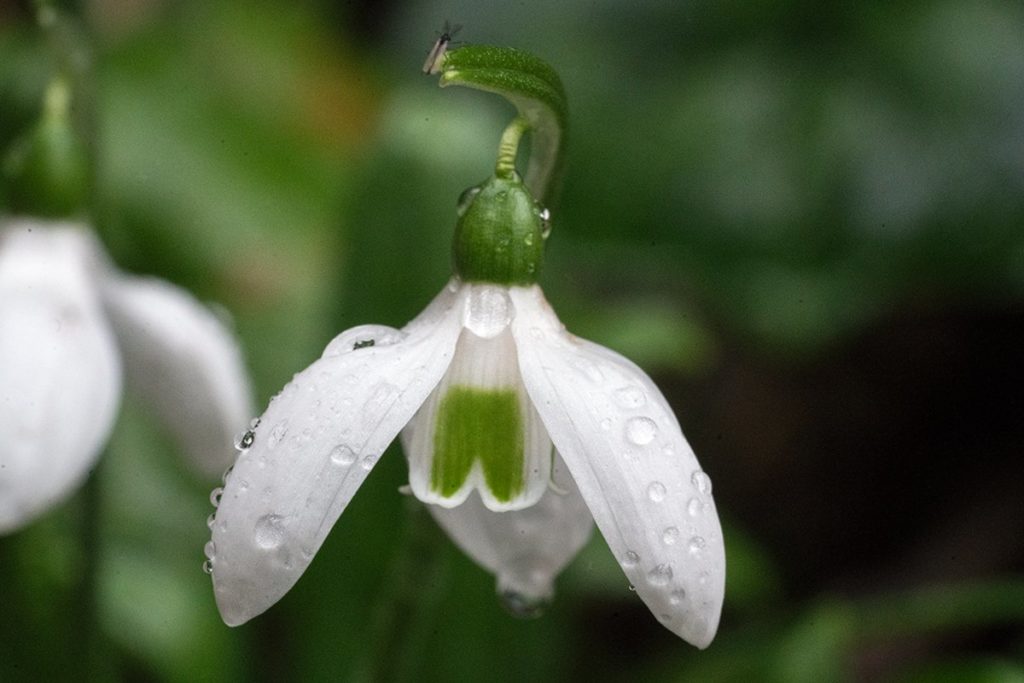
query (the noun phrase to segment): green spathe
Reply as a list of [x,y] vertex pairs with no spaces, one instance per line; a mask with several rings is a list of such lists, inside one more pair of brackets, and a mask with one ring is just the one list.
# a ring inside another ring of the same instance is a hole
[[543,261],[544,244],[542,211],[514,170],[509,177],[493,176],[473,191],[462,207],[453,242],[453,266],[456,273],[463,281],[526,286],[536,283]]
[[443,399],[438,412],[434,443],[434,455],[431,467],[431,490],[449,498],[462,488],[474,465],[478,461],[482,470],[484,482],[494,498],[505,503],[520,495],[525,488],[523,422],[518,394],[514,389],[488,389],[464,386],[452,386]]

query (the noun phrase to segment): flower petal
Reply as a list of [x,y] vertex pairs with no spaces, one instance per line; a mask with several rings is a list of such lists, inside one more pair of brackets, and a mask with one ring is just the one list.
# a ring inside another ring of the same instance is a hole
[[478,496],[472,495],[460,506],[451,509],[429,504],[430,512],[459,548],[478,564],[496,575],[498,592],[508,606],[525,612],[550,600],[554,593],[554,579],[575,556],[587,541],[593,528],[593,518],[560,457],[555,459],[552,476],[555,487],[549,488],[535,505],[521,510],[497,513],[486,508]]
[[97,458],[111,430],[120,397],[120,367],[114,338],[106,325],[96,294],[93,275],[98,248],[86,232],[66,224],[22,220],[0,225],[0,534],[19,528],[61,500],[77,487]]
[[246,426],[252,414],[251,391],[238,345],[219,319],[184,290],[159,279],[131,277],[114,274],[104,284],[105,301],[123,351],[129,388],[144,400],[178,441],[194,468],[207,477],[219,476],[237,455],[232,445],[234,435]]
[[667,402],[646,374],[626,359],[609,350],[567,334],[537,287],[512,289],[511,296],[517,311],[513,326],[524,382],[554,443],[573,476],[604,537],[640,597],[667,628],[698,647],[707,647],[717,630],[724,593],[725,561],[722,534],[706,474],[702,471]]
[[438,383],[448,367],[461,326],[461,290],[449,287],[415,320],[401,331],[379,326],[362,326],[344,332],[328,345],[322,358],[300,373],[271,402],[256,428],[243,439],[243,450],[227,480],[213,524],[213,540],[206,550],[211,562],[215,594],[222,617],[227,625],[238,625],[265,611],[286,593],[304,571],[331,528],[382,453]]
[[552,444],[522,384],[513,337],[507,329],[486,340],[466,328],[460,336],[452,362],[445,376],[406,429],[405,450],[409,462],[411,487],[417,498],[429,504],[451,507],[461,505],[475,488],[486,507],[495,511],[517,510],[534,505],[546,491],[550,477]]

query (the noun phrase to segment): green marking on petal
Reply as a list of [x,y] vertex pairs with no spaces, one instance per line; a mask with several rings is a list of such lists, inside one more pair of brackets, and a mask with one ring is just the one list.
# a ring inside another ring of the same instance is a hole
[[522,492],[525,484],[523,469],[524,457],[523,423],[518,396],[515,390],[493,390],[462,386],[452,386],[444,397],[439,410],[434,440],[434,455],[431,467],[431,489],[445,497],[453,496],[464,484],[476,460],[480,461],[487,487],[497,500],[507,502]]

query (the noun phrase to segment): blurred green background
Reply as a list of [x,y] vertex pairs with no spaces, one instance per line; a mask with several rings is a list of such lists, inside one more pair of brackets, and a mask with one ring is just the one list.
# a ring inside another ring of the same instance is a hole
[[[353,501],[297,587],[268,613],[235,630],[221,624],[202,565],[211,483],[196,480],[146,414],[126,400],[112,441],[86,492],[0,544],[0,680],[815,681],[1024,681],[1024,8],[1019,2],[640,2],[343,2],[245,3],[222,0],[84,0],[65,4],[91,54],[92,128],[98,175],[93,215],[96,228],[121,268],[168,278],[231,313],[262,405],[343,329],[360,323],[405,324],[445,284],[458,193],[487,176],[510,108],[491,95],[440,89],[418,69],[445,19],[465,25],[458,40],[521,47],[549,60],[565,81],[571,109],[569,165],[541,284],[570,330],[624,353],[649,371],[672,403],[714,486],[725,529],[729,570],[725,610],[717,640],[703,653],[670,635],[631,592],[598,534],[560,579],[555,603],[540,620],[516,621],[495,600],[492,577],[464,558],[398,488],[406,482],[405,463],[394,447]],[[4,148],[35,117],[52,64],[26,4],[0,2],[0,147]]]

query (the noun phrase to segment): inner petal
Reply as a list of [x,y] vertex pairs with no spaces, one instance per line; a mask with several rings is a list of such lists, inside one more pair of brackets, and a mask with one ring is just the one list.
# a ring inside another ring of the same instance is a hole
[[485,505],[495,511],[522,509],[535,503],[546,489],[550,475],[552,447],[551,442],[522,384],[513,338],[508,329],[488,340],[465,328],[460,336],[452,362],[445,376],[407,428],[405,442],[410,465],[410,485],[415,495],[425,502],[451,507],[461,504],[475,487]]

